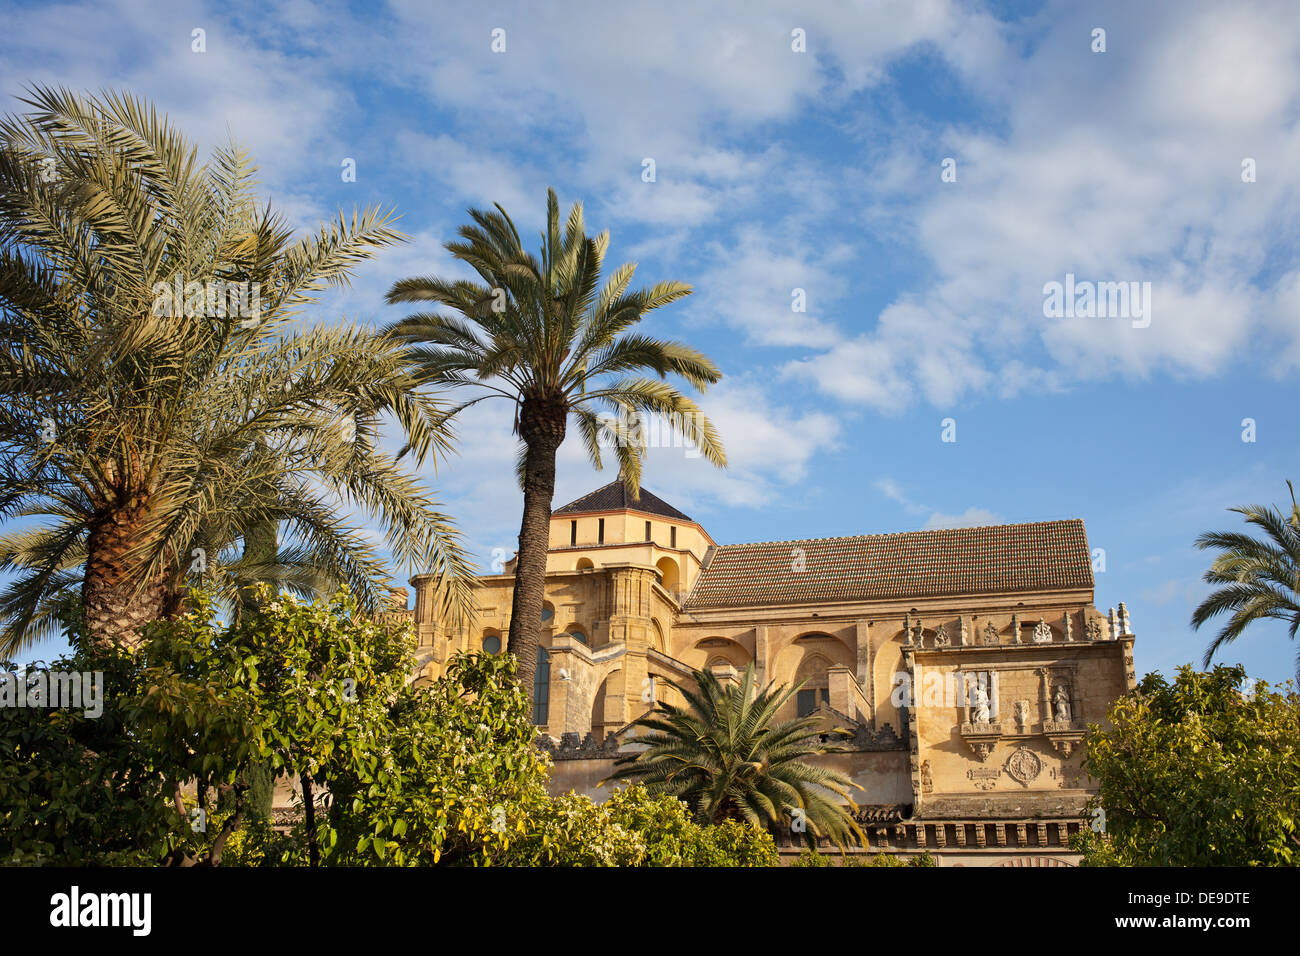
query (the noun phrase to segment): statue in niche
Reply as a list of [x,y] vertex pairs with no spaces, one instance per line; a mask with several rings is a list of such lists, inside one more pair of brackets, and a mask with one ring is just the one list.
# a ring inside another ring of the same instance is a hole
[[977,684],[973,691],[974,703],[972,713],[972,722],[976,724],[987,724],[990,719],[990,703],[988,693],[982,685]]
[[1029,721],[1029,703],[1025,700],[1019,700],[1015,706],[1015,717],[1019,732],[1025,733],[1027,729]]
[[920,770],[920,778],[923,793],[931,793],[933,790],[933,782],[930,761],[927,760],[922,763]]
[[1068,723],[1071,719],[1071,709],[1067,691],[1064,685],[1058,684],[1055,691],[1054,700],[1055,720],[1059,723]]

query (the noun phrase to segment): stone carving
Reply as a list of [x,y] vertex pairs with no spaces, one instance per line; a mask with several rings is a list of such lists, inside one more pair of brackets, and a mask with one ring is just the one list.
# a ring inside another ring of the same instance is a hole
[[1000,770],[993,768],[982,768],[971,768],[967,772],[968,777],[976,787],[982,790],[990,790],[994,788],[997,780],[1001,774]]
[[1067,643],[1073,641],[1070,615],[1068,611],[1063,613],[1063,623],[1064,639]]
[[1021,632],[1021,623],[1018,614],[1013,614],[1012,625],[1012,642],[1016,644],[1022,643]]
[[904,643],[909,645],[913,642],[912,637],[912,629],[910,613],[906,613],[904,619],[903,625],[904,637]]
[[1118,607],[1119,627],[1119,636],[1125,636],[1132,634],[1130,624],[1128,611],[1124,602],[1120,602]]
[[1017,749],[1009,758],[1006,765],[1006,769],[1009,775],[1018,782],[1026,786],[1038,776],[1042,769],[1042,760],[1031,750],[1023,747]]
[[1026,733],[1029,721],[1029,704],[1027,700],[1021,700],[1016,702],[1015,707],[1015,719],[1019,732]]
[[935,647],[949,647],[951,642],[945,626],[941,624],[936,630],[934,639]]
[[1041,618],[1034,629],[1033,640],[1035,644],[1048,643],[1052,642],[1052,632],[1050,626]]
[[1114,608],[1110,608],[1108,613],[1109,629],[1109,637],[1112,639],[1117,639],[1120,633],[1118,628],[1116,612]]
[[934,791],[930,761],[927,760],[922,763],[920,770],[921,787],[923,793],[930,793]]
[[921,620],[919,618],[914,626],[915,638],[915,642],[919,648],[924,646],[924,631]]
[[621,744],[615,732],[608,733],[603,741],[597,740],[594,733],[588,732],[584,737],[575,732],[567,732],[562,735],[558,743],[552,738],[544,734],[539,735],[534,742],[537,747],[547,752],[555,760],[578,759],[589,759],[595,757],[613,757],[618,754]]
[[977,684],[973,691],[972,724],[987,724],[990,719],[990,704],[988,694],[984,687]]
[[986,645],[996,645],[1000,644],[1000,639],[998,631],[994,624],[990,621],[986,625],[982,642]]
[[1101,621],[1096,618],[1090,618],[1086,624],[1085,631],[1087,640],[1092,641],[1098,641],[1103,640],[1103,631]]
[[968,643],[968,637],[965,619],[959,617],[959,632],[958,639],[959,645],[964,646]]
[[1071,709],[1068,692],[1063,684],[1058,684],[1055,690],[1054,697],[1054,710],[1055,722],[1068,724],[1071,719]]

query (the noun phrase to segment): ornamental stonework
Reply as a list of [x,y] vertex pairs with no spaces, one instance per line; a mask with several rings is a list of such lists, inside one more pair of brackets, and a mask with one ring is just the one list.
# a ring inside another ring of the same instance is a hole
[[1026,786],[1039,776],[1043,768],[1041,759],[1031,749],[1020,747],[1008,759],[1005,768],[1009,776],[1021,784]]

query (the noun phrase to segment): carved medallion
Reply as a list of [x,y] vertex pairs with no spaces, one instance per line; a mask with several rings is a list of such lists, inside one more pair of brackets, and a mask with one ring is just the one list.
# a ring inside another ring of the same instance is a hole
[[941,624],[935,631],[935,647],[945,647],[950,646],[950,639],[947,633],[945,626]]
[[1098,619],[1094,618],[1089,620],[1086,626],[1086,635],[1088,640],[1093,641],[1099,641],[1103,639],[1101,622]]
[[1045,621],[1040,619],[1034,630],[1033,637],[1034,643],[1050,643],[1052,640],[1052,632],[1050,627]]
[[995,645],[1000,644],[1000,637],[997,629],[991,621],[986,626],[982,642],[986,645]]
[[1038,776],[1042,769],[1042,763],[1039,757],[1031,750],[1022,747],[1016,750],[1009,758],[1005,768],[1010,776],[1018,782],[1026,786]]

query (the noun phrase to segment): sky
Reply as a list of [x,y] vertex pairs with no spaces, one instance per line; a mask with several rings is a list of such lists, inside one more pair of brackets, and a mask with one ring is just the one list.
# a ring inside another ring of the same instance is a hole
[[[101,1],[1,5],[0,109],[15,112],[28,85],[124,89],[151,100],[207,151],[234,134],[259,162],[263,194],[302,230],[359,205],[394,207],[410,240],[360,268],[353,289],[322,301],[317,318],[383,324],[405,314],[382,299],[398,277],[466,274],[443,249],[471,208],[501,203],[529,237],[542,228],[548,185],[565,207],[582,200],[589,230],[611,232],[607,266],[637,262],[636,284],[683,280],[695,293],[645,319],[644,332],[685,341],[714,358],[725,378],[698,400],[722,433],[730,465],[720,471],[681,448],[650,449],[642,484],[698,520],[720,544],[1082,517],[1097,560],[1096,605],[1129,607],[1138,674],[1200,660],[1211,633],[1189,627],[1211,556],[1193,547],[1198,533],[1243,527],[1231,506],[1291,504],[1285,481],[1298,479],[1295,375],[1300,371],[1300,191],[1300,4],[1284,2],[764,2],[266,4]],[[461,421],[456,454],[425,474],[483,568],[515,548],[522,498],[514,479],[509,405],[484,402]],[[1261,622],[1220,657],[1272,682],[1294,675],[1298,648],[1280,622]],[[1050,284],[1119,283],[1138,293],[1143,309],[1049,312]],[[560,449],[556,507],[616,477],[594,472],[574,439]]]

